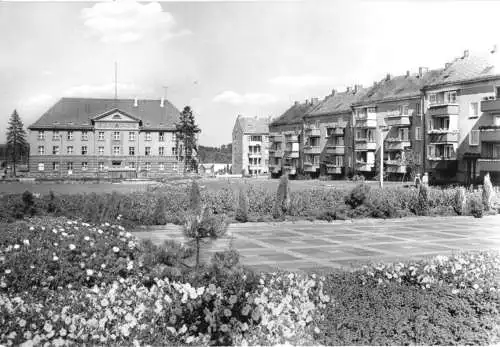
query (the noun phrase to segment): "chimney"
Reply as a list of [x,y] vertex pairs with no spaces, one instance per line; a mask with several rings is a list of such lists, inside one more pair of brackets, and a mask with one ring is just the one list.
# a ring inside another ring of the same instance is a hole
[[137,97],[135,98],[134,99],[134,107],[138,107],[138,101]]
[[311,104],[313,105],[317,105],[319,101],[320,100],[316,97],[315,97],[311,99]]
[[465,58],[469,56],[469,50],[464,50],[463,58]]
[[387,73],[386,77],[386,81],[389,81],[391,78],[391,74],[389,73]]
[[351,91],[351,87],[349,85],[346,89],[346,92],[350,92]]
[[450,65],[451,67],[451,63],[447,62],[446,64],[445,62],[445,69],[449,68]]
[[419,78],[422,78],[424,74],[428,72],[428,68],[424,67],[419,67]]
[[497,45],[495,45],[497,44],[493,45],[493,47],[491,51],[492,55],[493,54],[497,52]]
[[164,97],[162,97],[160,101],[160,107],[163,108],[164,106]]
[[362,85],[358,84],[357,83],[354,87],[354,93],[355,93],[359,92],[362,88]]
[[408,69],[406,72],[406,76],[407,78],[410,77],[410,72]]
[[332,89],[331,94],[333,97],[335,95],[336,91],[335,89]]

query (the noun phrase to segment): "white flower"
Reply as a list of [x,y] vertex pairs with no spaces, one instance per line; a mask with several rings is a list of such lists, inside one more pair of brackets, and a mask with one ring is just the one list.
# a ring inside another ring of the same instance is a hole
[[109,301],[105,298],[101,300],[101,304],[104,308],[105,307],[109,305]]
[[28,229],[31,231],[35,230],[34,229],[34,227],[32,226]]
[[23,240],[23,244],[28,246],[29,244],[30,246],[30,243],[28,239],[24,239],[26,240]]
[[45,227],[43,226],[41,226],[41,230],[45,230]]
[[85,241],[89,241],[91,239],[87,236],[85,236],[84,239]]
[[23,319],[21,319],[18,323],[20,327],[24,327],[26,325],[26,321]]
[[458,289],[453,289],[452,292],[452,294],[456,294],[460,292],[459,291]]
[[106,264],[101,264],[101,268],[103,269],[106,268]]
[[473,286],[473,288],[477,290],[479,287],[479,286],[476,282]]
[[54,261],[58,261],[60,259],[55,255],[54,255],[52,260]]
[[11,270],[10,269],[6,269],[4,272],[6,273],[4,274],[10,274],[11,272]]
[[121,334],[126,337],[130,335],[130,333],[128,325],[125,324],[121,326],[120,329]]
[[59,332],[59,335],[63,337],[67,335],[67,333],[66,329],[62,328]]
[[14,245],[14,249],[19,249],[20,247],[20,245],[16,244]]
[[53,233],[57,234],[58,233],[57,229],[54,228],[52,231]]
[[104,232],[100,229],[99,229],[96,231],[100,234],[101,234]]
[[91,269],[87,269],[86,272],[87,276],[92,276],[94,273],[95,272]]
[[75,250],[76,248],[76,246],[74,244],[70,244],[69,247],[70,250]]
[[113,252],[117,253],[121,250],[117,247],[115,245],[112,250],[113,250]]
[[184,324],[179,331],[179,334],[184,334],[187,330],[187,326]]
[[133,268],[133,261],[129,261],[131,262],[128,262],[127,266],[127,270],[132,270]]

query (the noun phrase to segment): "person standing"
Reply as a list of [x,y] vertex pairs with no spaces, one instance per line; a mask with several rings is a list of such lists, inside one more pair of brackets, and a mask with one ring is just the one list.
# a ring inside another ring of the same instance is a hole
[[418,189],[421,183],[421,180],[420,175],[418,172],[415,177],[414,184],[417,189]]
[[429,180],[428,174],[429,173],[425,172],[422,178],[422,184],[428,186]]

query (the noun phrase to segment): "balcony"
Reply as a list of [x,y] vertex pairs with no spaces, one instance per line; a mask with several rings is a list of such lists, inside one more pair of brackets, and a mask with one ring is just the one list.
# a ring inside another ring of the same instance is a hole
[[495,126],[490,126],[490,128],[482,128],[480,132],[480,138],[481,142],[500,142],[500,126],[497,127],[499,128],[492,128]]
[[453,143],[458,142],[459,132],[454,130],[442,129],[438,129],[440,130],[431,130],[427,133],[430,135],[429,143]]
[[345,146],[342,145],[328,144],[326,148],[326,153],[329,154],[334,154],[341,155],[345,154]]
[[377,123],[376,119],[364,118],[356,118],[355,123],[355,127],[360,128],[375,128],[377,127]]
[[373,169],[375,164],[372,162],[368,162],[356,160],[356,170],[358,171],[369,172]]
[[341,174],[342,172],[342,167],[341,165],[333,164],[326,164],[326,170],[328,174]]
[[486,172],[500,172],[500,158],[480,158],[479,160],[478,158],[479,167],[479,171]]
[[457,162],[456,157],[449,158],[437,157],[429,157],[427,166],[429,170],[457,170],[458,166],[457,167],[458,160]]
[[279,173],[281,170],[281,166],[275,166],[271,167],[270,165],[270,171],[273,173]]
[[320,146],[311,146],[309,145],[304,147],[304,153],[307,154],[320,154],[321,152],[321,150]]
[[392,115],[386,118],[385,122],[387,126],[400,127],[410,126],[410,119],[408,115],[402,115],[398,114],[396,115]]
[[481,101],[481,112],[500,112],[500,99],[494,99],[490,100],[485,100]]
[[289,158],[299,158],[299,151],[297,151],[287,150],[287,152],[286,156]]
[[252,153],[248,153],[248,157],[251,158],[261,158],[262,156],[262,152],[250,152]]
[[460,108],[458,104],[433,104],[429,106],[428,115],[430,116],[434,116],[438,117],[442,116],[457,115],[459,114]]
[[396,173],[406,173],[406,165],[403,165],[402,161],[400,160],[385,160],[384,162],[387,167],[386,166],[386,170],[387,172]]
[[311,137],[319,137],[321,136],[321,132],[319,128],[306,128],[305,131],[305,135]]
[[290,143],[291,142],[298,142],[298,135],[288,135],[285,137],[285,141]]
[[304,171],[309,172],[317,172],[315,171],[319,170],[319,163],[308,162],[304,162]]
[[330,134],[326,136],[327,138],[331,136],[344,136],[344,134],[345,128],[339,127],[337,127],[328,133]]
[[358,138],[357,140],[356,138],[355,151],[362,151],[375,150],[376,148],[376,143],[375,141],[361,138]]
[[283,169],[286,171],[290,174],[293,175],[296,173],[296,166],[294,165],[285,165],[284,164]]
[[384,149],[388,151],[396,151],[403,150],[407,147],[411,147],[411,142],[407,139],[393,138],[389,138],[391,139],[386,139],[385,147]]
[[278,157],[279,158],[283,157],[284,153],[284,151],[280,149],[276,149],[272,156],[274,157]]

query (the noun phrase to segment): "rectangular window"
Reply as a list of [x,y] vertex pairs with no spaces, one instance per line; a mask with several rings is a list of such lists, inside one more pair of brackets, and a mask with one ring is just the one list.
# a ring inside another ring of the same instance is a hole
[[120,153],[120,146],[113,146],[113,155],[119,155]]
[[400,105],[399,107],[399,111],[400,115],[408,115],[408,105]]
[[420,105],[421,107],[420,102],[417,102],[415,106],[415,114],[418,116],[420,116],[421,112]]
[[495,97],[496,99],[500,99],[500,86],[496,86],[495,89]]
[[449,92],[445,92],[444,95],[444,99],[446,103],[456,103],[457,92],[455,91],[451,91]]
[[165,140],[164,137],[164,132],[159,132],[159,141],[162,142]]
[[86,130],[82,131],[81,138],[82,141],[87,141],[88,139],[88,131],[84,131]]
[[42,131],[38,131],[38,140],[45,140],[45,131],[41,130]]
[[135,147],[129,147],[129,155],[131,156],[135,155]]
[[59,170],[59,162],[52,162],[52,169],[55,171]]
[[59,153],[59,146],[53,146],[53,149],[52,154],[54,155],[58,155]]
[[475,118],[479,116],[479,103],[477,102],[472,102],[470,103],[469,114],[469,118]]
[[471,130],[469,138],[469,145],[474,146],[480,145],[479,144],[479,134],[480,134],[479,130]]
[[73,140],[73,132],[72,130],[68,130],[67,133],[67,140]]
[[422,137],[421,131],[421,127],[416,127],[415,130],[415,140],[422,140],[421,135]]
[[376,108],[374,107],[368,107],[367,110],[367,114],[374,113],[376,113]]
[[129,132],[129,141],[135,141],[135,132]]
[[253,135],[251,136],[250,137],[250,141],[261,142],[262,140],[262,136],[258,135]]
[[100,155],[104,155],[104,146],[99,146],[98,149],[98,154]]
[[427,156],[430,158],[434,158],[436,156],[435,149],[435,145],[428,145],[427,152]]
[[436,104],[437,102],[437,96],[434,92],[433,94],[429,94],[429,103],[432,104]]
[[173,156],[177,156],[177,154],[178,152],[176,147],[172,147],[171,152]]
[[164,155],[164,147],[159,147],[159,155],[162,156]]
[[343,166],[343,156],[335,156],[335,162],[336,166]]
[[82,162],[81,165],[81,169],[83,170],[87,170],[88,168],[88,162]]
[[86,146],[82,146],[81,149],[81,154],[83,155],[87,155],[88,153],[88,147]]
[[165,170],[165,163],[161,162],[159,164],[159,170],[161,170],[161,171]]
[[149,162],[145,162],[145,170],[147,171],[151,170],[151,163]]
[[44,171],[44,163],[38,163],[38,171]]
[[493,124],[496,126],[500,126],[500,115],[494,115],[493,118]]
[[98,162],[98,169],[99,171],[103,171],[104,169],[104,162],[100,161],[102,162]]
[[118,141],[120,140],[120,132],[118,131],[114,131],[113,134],[113,140]]
[[152,140],[151,131],[150,133],[149,131],[145,133],[145,139],[146,141],[150,141]]
[[104,139],[104,131],[99,131],[98,134],[98,139],[99,141],[103,141]]
[[67,170],[73,170],[73,162],[67,162]]
[[45,153],[45,147],[43,146],[38,146],[38,154],[40,155],[44,155]]
[[59,131],[53,131],[53,135],[52,140],[54,141],[58,141],[60,140],[60,136]]
[[129,167],[131,168],[135,168],[136,167],[135,162],[129,162]]
[[147,156],[151,155],[151,147],[145,147],[145,156]]
[[67,146],[67,154],[73,154],[73,146]]

